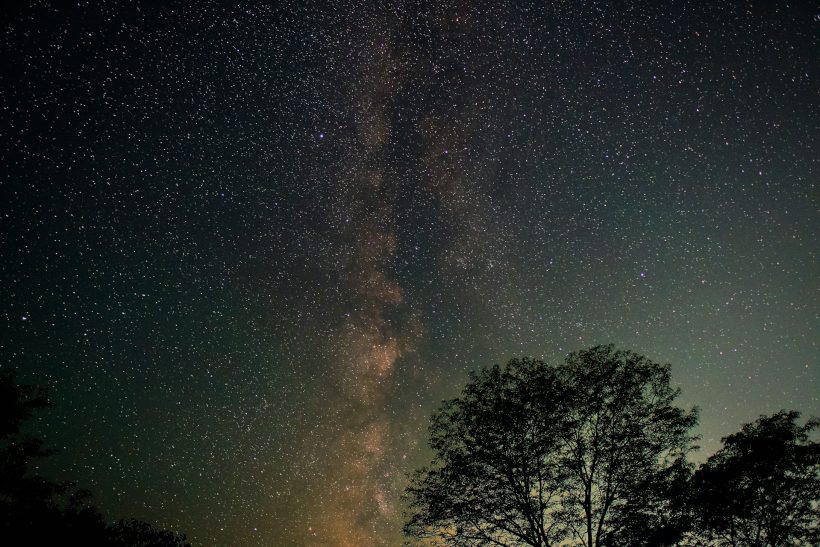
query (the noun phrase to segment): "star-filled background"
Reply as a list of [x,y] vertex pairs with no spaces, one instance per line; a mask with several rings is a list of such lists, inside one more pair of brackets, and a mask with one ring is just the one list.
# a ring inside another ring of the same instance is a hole
[[430,457],[425,446],[428,417],[441,399],[457,395],[470,370],[526,354],[554,362],[570,351],[609,342],[670,364],[684,404],[702,407],[700,460],[719,447],[719,439],[760,414],[786,407],[820,415],[818,368],[818,195],[820,17],[811,2],[556,1],[120,2],[18,2],[3,8],[0,42],[0,366],[19,368],[21,381],[48,386],[55,404],[31,428],[60,453],[42,462],[40,472],[91,489],[97,505],[112,519],[131,515],[187,533],[197,546],[398,545],[402,520],[400,493],[411,471]]

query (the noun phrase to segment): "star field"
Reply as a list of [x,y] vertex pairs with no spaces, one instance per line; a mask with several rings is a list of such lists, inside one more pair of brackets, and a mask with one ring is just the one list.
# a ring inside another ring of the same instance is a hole
[[426,460],[427,419],[440,400],[457,394],[472,369],[524,355],[555,361],[574,350],[611,342],[670,364],[684,404],[701,406],[702,460],[744,422],[785,407],[820,415],[818,364],[818,157],[820,130],[818,91],[819,16],[806,2],[389,2],[165,2],[128,5],[108,1],[19,3],[3,12],[0,39],[0,354],[25,382],[49,386],[55,406],[40,415],[33,429],[59,451],[40,470],[55,479],[76,481],[93,492],[97,504],[111,519],[130,515],[185,532],[195,545],[400,545],[401,492],[411,471]]

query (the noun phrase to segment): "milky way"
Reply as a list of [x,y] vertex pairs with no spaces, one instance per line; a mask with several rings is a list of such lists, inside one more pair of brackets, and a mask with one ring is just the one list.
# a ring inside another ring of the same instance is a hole
[[89,489],[108,518],[134,516],[188,533],[196,545],[396,545],[401,543],[402,490],[411,471],[427,460],[426,421],[441,399],[456,395],[470,370],[523,355],[554,361],[573,350],[610,342],[670,364],[684,404],[701,406],[702,459],[742,423],[784,407],[818,415],[818,136],[818,18],[807,3],[657,2],[450,2],[166,2],[136,7],[117,2],[24,2],[4,12],[0,56],[0,234],[3,367],[16,367],[25,381],[50,387],[55,404],[31,428],[58,450],[39,470]]

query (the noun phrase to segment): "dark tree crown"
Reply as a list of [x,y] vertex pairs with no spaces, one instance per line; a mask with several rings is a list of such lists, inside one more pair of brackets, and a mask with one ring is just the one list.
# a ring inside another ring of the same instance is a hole
[[617,350],[612,346],[599,346],[569,355],[564,363],[554,366],[530,358],[516,359],[472,374],[460,397],[443,403],[431,420],[430,444],[435,456],[430,466],[418,472],[406,492],[410,513],[404,532],[413,539],[433,538],[450,545],[522,545],[545,546],[572,543],[589,546],[670,544],[680,537],[682,509],[678,492],[692,471],[685,458],[695,439],[688,431],[697,423],[697,412],[682,410],[673,404],[680,391],[671,387],[669,366],[657,364],[635,353]]

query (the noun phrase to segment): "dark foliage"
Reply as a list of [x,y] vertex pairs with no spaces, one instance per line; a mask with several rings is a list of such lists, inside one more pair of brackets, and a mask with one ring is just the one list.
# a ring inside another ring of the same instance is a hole
[[564,364],[553,366],[527,359],[510,361],[503,369],[497,366],[473,374],[461,397],[444,403],[432,419],[430,444],[436,454],[431,466],[418,472],[405,494],[411,511],[404,533],[415,539],[433,538],[448,545],[527,545],[540,546],[576,544],[589,546],[644,545],[669,545],[681,538],[685,485],[692,471],[685,459],[694,439],[688,432],[697,422],[695,411],[687,412],[673,405],[678,392],[670,386],[669,368],[630,352],[614,350],[613,346],[601,346],[570,355]]
[[693,507],[697,531],[701,541],[723,546],[775,547],[789,545],[817,545],[820,541],[820,444],[810,439],[811,433],[820,427],[818,420],[811,420],[802,426],[798,425],[799,413],[782,411],[770,416],[762,416],[753,423],[744,425],[741,431],[723,439],[724,446],[697,471],[693,483]]
[[50,403],[44,391],[30,386],[17,384],[14,371],[0,371],[0,545],[82,545],[88,547],[147,546],[166,547],[190,547],[184,535],[155,529],[148,524],[134,519],[108,526],[97,509],[89,504],[90,494],[69,483],[59,484],[30,472],[30,462],[49,455],[51,451],[44,449],[41,441],[21,432],[21,426],[37,410],[49,407]]
[[132,518],[128,520],[121,520],[116,524],[109,528],[109,537],[113,544],[117,545],[137,547],[190,547],[184,535],[178,535],[170,531],[164,530],[158,530],[154,528],[149,524]]

